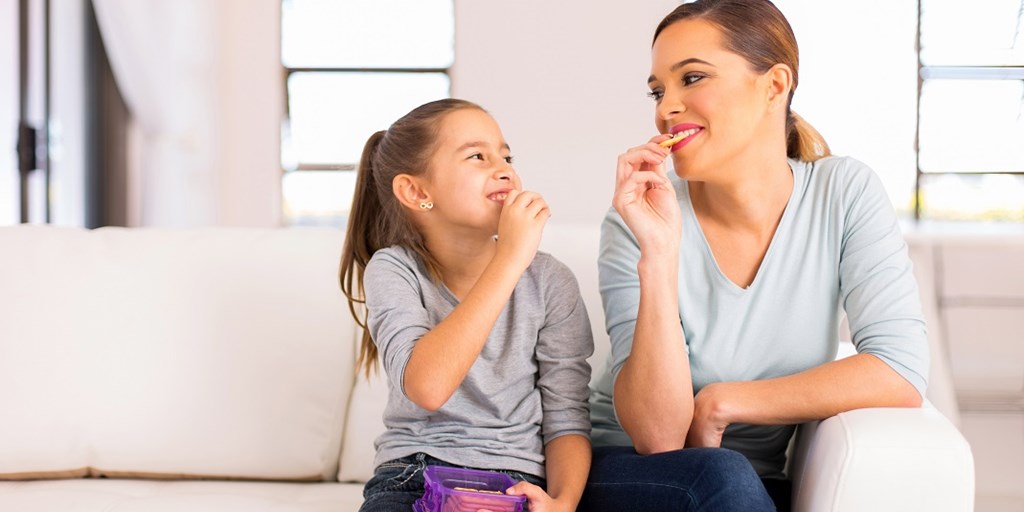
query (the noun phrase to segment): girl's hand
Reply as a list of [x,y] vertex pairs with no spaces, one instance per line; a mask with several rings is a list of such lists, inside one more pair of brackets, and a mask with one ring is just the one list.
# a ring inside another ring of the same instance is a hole
[[560,502],[552,498],[540,487],[525,481],[521,481],[506,490],[506,494],[511,495],[525,495],[528,500],[530,512],[573,512],[577,506],[573,503],[566,503]]
[[716,448],[721,447],[722,438],[726,428],[730,423],[727,418],[728,407],[725,402],[724,387],[720,384],[710,384],[701,389],[694,398],[694,413],[685,444],[686,447],[711,447]]
[[550,213],[547,203],[537,192],[511,190],[506,198],[499,218],[497,249],[497,257],[507,258],[506,262],[524,271],[532,261],[538,249],[541,240],[542,232]]
[[675,192],[665,170],[664,162],[670,151],[656,144],[671,137],[662,134],[652,138],[647,144],[630,149],[618,157],[613,205],[638,241],[642,252],[678,247],[681,228],[681,215]]

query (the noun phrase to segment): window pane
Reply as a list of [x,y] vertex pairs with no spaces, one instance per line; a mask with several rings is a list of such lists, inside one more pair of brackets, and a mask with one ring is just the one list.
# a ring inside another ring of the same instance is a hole
[[921,189],[922,213],[923,218],[938,220],[987,220],[1024,221],[1024,176],[1012,175],[927,175],[922,177]]
[[1024,80],[926,80],[923,85],[920,108],[920,167],[925,172],[955,171],[960,172],[1024,172]]
[[311,225],[345,227],[347,214],[350,208],[355,185],[356,172],[352,171],[298,171],[286,173],[282,181],[283,203],[283,213],[286,224],[292,226]]
[[401,116],[420,104],[449,96],[450,82],[447,74],[441,73],[293,73],[288,83],[290,119],[290,137],[286,138],[282,154],[287,155],[288,163],[357,163],[366,140],[375,131],[385,129]]
[[921,57],[924,65],[951,65],[955,66],[974,65],[996,66],[1003,65],[1024,65],[1024,35],[1020,32],[1024,21],[1021,0],[988,0],[966,3],[961,0],[923,0],[921,10]]
[[452,66],[454,51],[454,9],[452,0],[284,0],[282,6],[282,59],[286,67],[409,68],[446,68]]

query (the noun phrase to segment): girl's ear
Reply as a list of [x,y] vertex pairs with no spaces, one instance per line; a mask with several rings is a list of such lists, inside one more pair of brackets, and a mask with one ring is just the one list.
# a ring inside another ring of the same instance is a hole
[[393,193],[399,202],[406,208],[416,211],[423,211],[420,205],[424,203],[430,202],[430,197],[428,192],[424,189],[421,181],[416,177],[406,174],[398,174],[393,180],[392,185]]
[[790,92],[792,89],[792,70],[788,65],[779,63],[775,65],[766,72],[764,76],[767,87],[767,99],[769,111],[774,111],[780,108],[785,109],[788,103]]

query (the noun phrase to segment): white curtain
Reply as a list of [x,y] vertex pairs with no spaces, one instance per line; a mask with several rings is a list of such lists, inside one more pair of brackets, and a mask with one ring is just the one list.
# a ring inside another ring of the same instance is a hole
[[134,172],[141,181],[138,199],[140,223],[147,226],[194,226],[217,224],[216,122],[217,62],[216,1],[202,0],[93,0],[98,24],[116,81],[136,124],[142,131],[138,157],[140,168]]

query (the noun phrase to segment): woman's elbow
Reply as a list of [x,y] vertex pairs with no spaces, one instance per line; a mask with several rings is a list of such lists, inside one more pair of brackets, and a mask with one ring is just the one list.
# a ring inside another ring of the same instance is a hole
[[640,455],[651,455],[684,449],[685,444],[682,439],[670,439],[640,440],[634,440],[634,449]]

